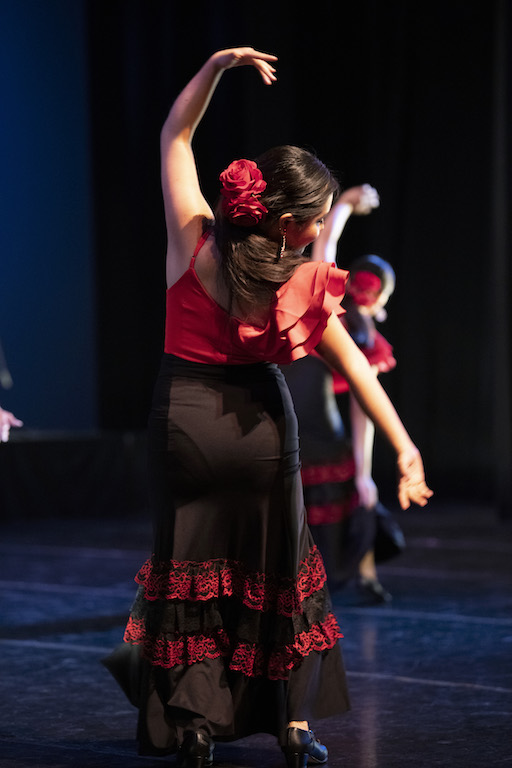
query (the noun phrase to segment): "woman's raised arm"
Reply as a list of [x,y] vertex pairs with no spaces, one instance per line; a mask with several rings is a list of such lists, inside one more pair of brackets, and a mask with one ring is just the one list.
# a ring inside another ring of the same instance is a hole
[[368,184],[349,188],[342,193],[325,219],[324,227],[319,236],[313,243],[312,252],[312,261],[323,261],[336,263],[336,256],[339,239],[348,220],[351,215],[367,215],[375,208],[379,206],[379,196],[377,190]]
[[192,148],[192,140],[196,129],[209,103],[220,78],[225,70],[238,66],[251,65],[258,70],[265,84],[270,84],[276,80],[272,63],[278,59],[274,56],[246,47],[228,49],[215,53],[209,58],[176,99],[163,126],[161,133],[161,177],[168,239],[167,254],[167,284],[172,285],[187,268],[194,249],[201,232],[201,223],[204,217],[211,218],[213,214],[201,191]]

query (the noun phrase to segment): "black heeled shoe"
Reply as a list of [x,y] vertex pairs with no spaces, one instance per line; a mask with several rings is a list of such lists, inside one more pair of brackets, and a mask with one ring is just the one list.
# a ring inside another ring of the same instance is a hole
[[359,577],[357,581],[357,587],[360,592],[371,598],[374,603],[390,603],[392,600],[392,595],[388,592],[384,588],[377,579]]
[[185,735],[182,745],[178,748],[176,768],[210,768],[213,763],[213,757],[214,745],[211,739],[207,735],[200,732],[189,731]]
[[287,764],[287,768],[306,768],[307,764],[320,765],[326,763],[328,758],[328,749],[315,738],[314,734],[311,730],[307,731],[294,727],[289,727],[286,732],[286,743],[282,746],[282,750],[285,756]]

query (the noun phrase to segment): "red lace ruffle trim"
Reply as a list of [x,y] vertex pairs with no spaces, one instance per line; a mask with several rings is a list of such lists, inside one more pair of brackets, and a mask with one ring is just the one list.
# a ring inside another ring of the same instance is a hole
[[343,502],[335,502],[318,505],[307,505],[307,517],[309,525],[320,525],[337,523],[350,517],[354,509],[357,505],[357,494]]
[[170,560],[164,563],[156,563],[151,559],[146,561],[135,578],[136,582],[144,588],[144,598],[150,601],[161,600],[173,600],[204,601],[221,597],[237,597],[250,609],[261,611],[275,610],[278,614],[289,617],[300,612],[303,601],[322,588],[327,580],[322,559],[317,547],[313,547],[305,561],[301,564],[296,579],[279,577],[257,572],[248,572],[240,562],[224,559],[213,560],[202,562]]
[[210,635],[195,634],[175,636],[175,640],[170,640],[163,636],[152,637],[146,633],[144,620],[137,620],[130,618],[124,636],[126,642],[141,646],[143,656],[155,666],[170,668],[180,665],[189,665],[209,659],[222,657],[229,658],[229,669],[249,677],[259,677],[264,676],[271,680],[287,679],[290,671],[305,657],[313,651],[322,652],[333,648],[339,638],[343,637],[336,619],[330,612],[322,622],[313,625],[309,630],[296,636],[294,643],[268,652],[263,645],[239,641],[232,644],[226,632],[221,627]]
[[344,461],[333,464],[303,466],[301,470],[302,481],[304,486],[319,485],[326,483],[334,483],[345,482],[353,478],[355,473],[355,465],[353,457],[348,457]]

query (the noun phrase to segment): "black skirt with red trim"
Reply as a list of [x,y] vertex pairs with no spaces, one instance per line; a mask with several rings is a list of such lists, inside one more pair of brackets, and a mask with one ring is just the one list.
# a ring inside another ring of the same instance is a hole
[[154,554],[137,573],[138,591],[126,629],[124,645],[104,661],[140,711],[138,734],[141,754],[163,754],[174,751],[188,729],[202,729],[218,740],[232,740],[260,731],[278,735],[288,720],[306,720],[332,716],[348,709],[347,688],[339,644],[341,633],[331,608],[322,558],[307,526],[299,460],[297,422],[289,391],[281,371],[276,365],[214,366],[190,363],[165,354],[157,382],[149,424],[149,472],[150,504],[154,517]]
[[308,523],[314,539],[320,550],[326,568],[330,589],[336,589],[343,586],[355,575],[359,561],[372,544],[366,526],[359,524],[363,519],[358,513],[359,498],[355,485],[355,466],[351,442],[347,434],[333,388],[333,373],[320,357],[312,354],[283,368],[293,399],[299,424],[301,469]]

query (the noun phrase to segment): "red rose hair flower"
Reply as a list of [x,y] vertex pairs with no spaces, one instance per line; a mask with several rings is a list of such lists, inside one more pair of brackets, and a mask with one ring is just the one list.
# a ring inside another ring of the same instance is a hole
[[260,170],[254,161],[241,159],[232,162],[220,175],[222,202],[222,210],[229,220],[236,225],[248,227],[254,226],[263,220],[268,211],[266,207],[260,202],[260,197],[267,185]]
[[372,272],[366,271],[358,271],[355,275],[350,277],[348,292],[356,304],[360,306],[371,306],[377,300],[382,289],[382,284],[380,278]]

